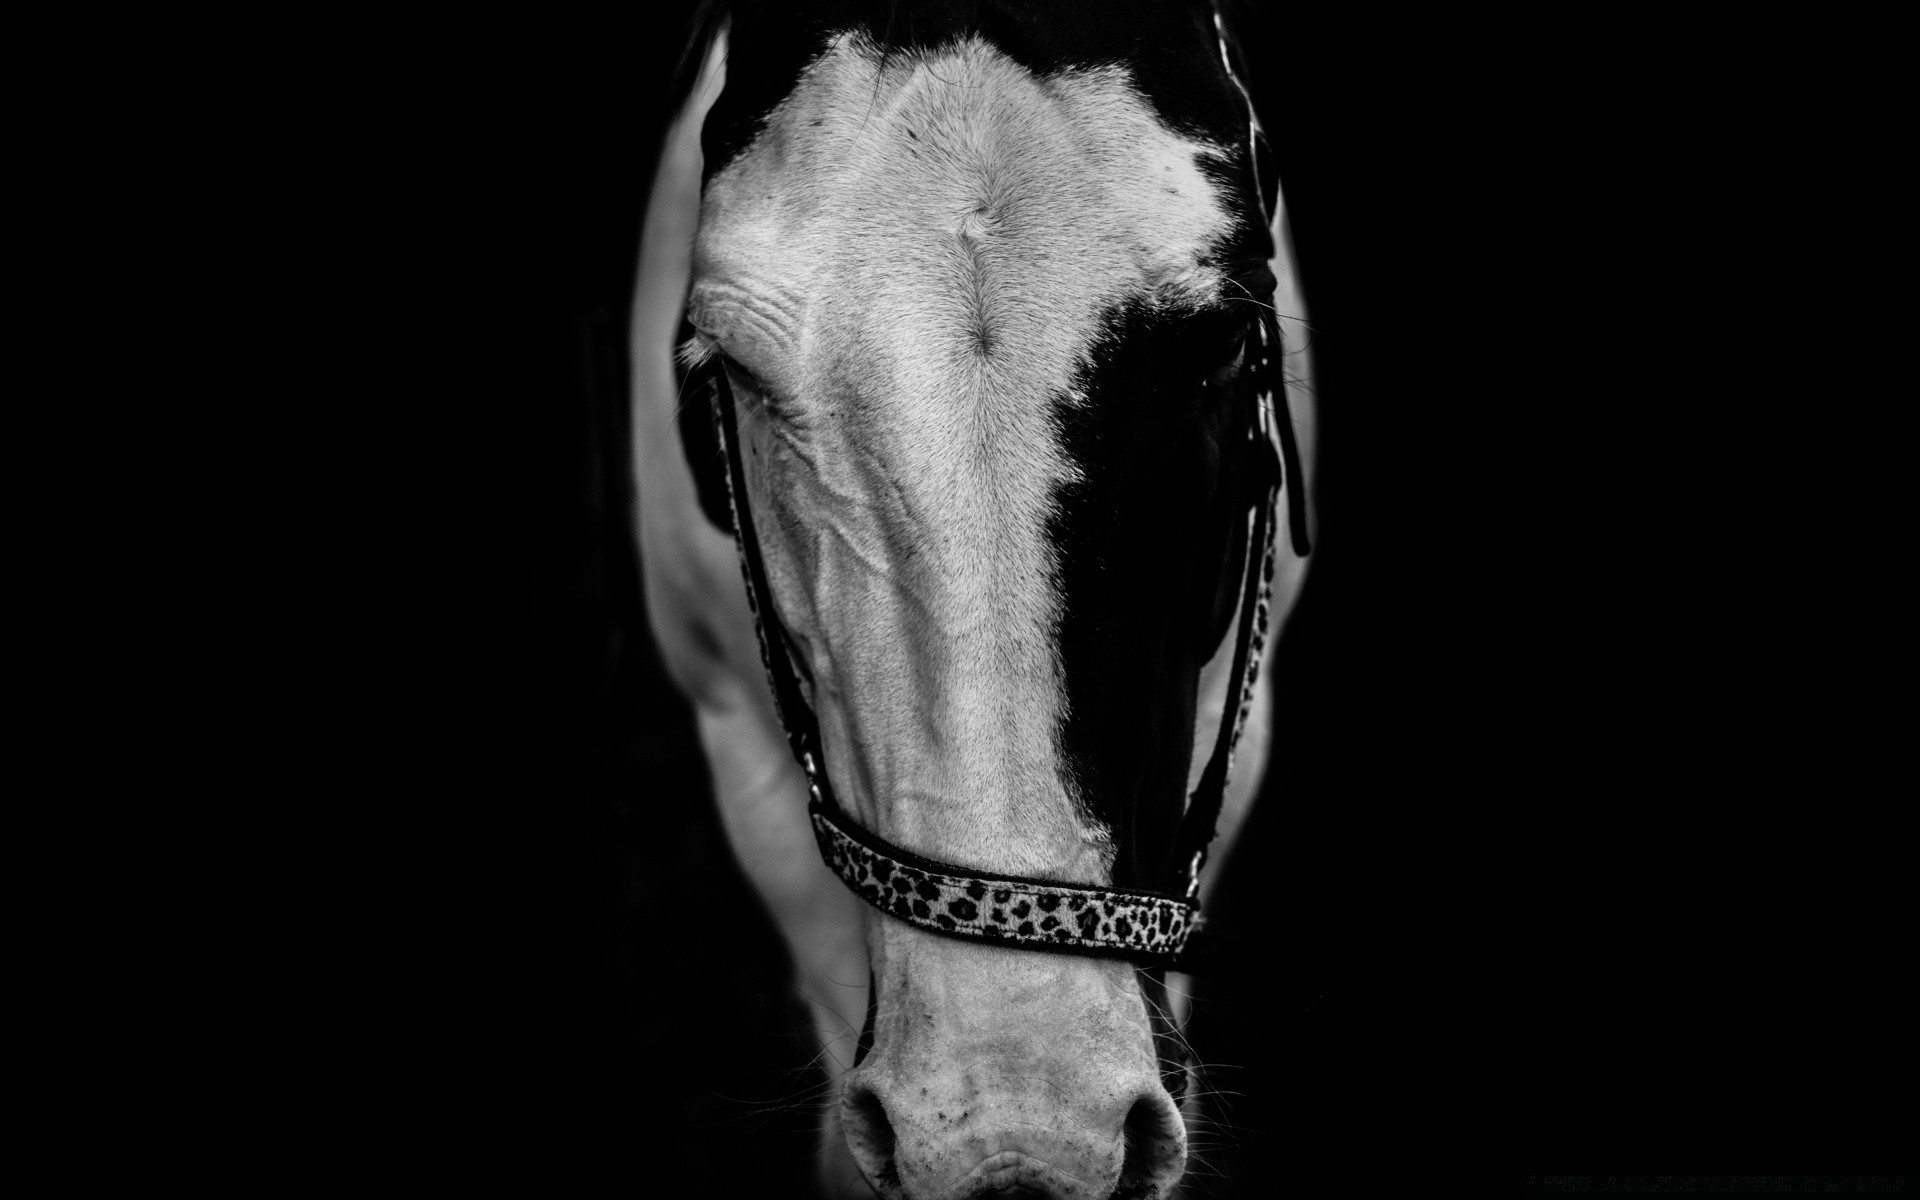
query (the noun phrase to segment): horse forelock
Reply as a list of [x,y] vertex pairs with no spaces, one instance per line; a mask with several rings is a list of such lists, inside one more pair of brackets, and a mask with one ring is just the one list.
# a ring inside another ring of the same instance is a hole
[[[1127,61],[1059,61],[1040,72],[980,32],[905,49],[854,27],[827,36],[775,104],[749,99],[709,120],[708,141],[725,159],[706,186],[689,315],[706,340],[758,379],[767,453],[758,458],[778,593],[812,670],[831,767],[887,836],[911,849],[984,868],[1101,880],[1152,873],[1113,850],[1144,831],[1132,806],[1150,789],[1177,812],[1189,751],[1166,732],[1191,720],[1196,638],[1169,635],[1163,618],[1210,560],[1176,545],[1182,522],[1205,509],[1208,436],[1188,412],[1155,400],[1185,372],[1193,328],[1232,306],[1236,263],[1255,260],[1265,229],[1250,223],[1236,145],[1172,127]],[[724,145],[756,102],[764,107],[744,145]],[[764,57],[764,47],[730,58],[729,92],[739,65]],[[1133,530],[1115,527],[1114,510],[1140,518]],[[1146,722],[1125,717],[1128,704],[1153,710]],[[1153,574],[1172,549],[1168,580]],[[1115,655],[1138,668],[1130,684]]]

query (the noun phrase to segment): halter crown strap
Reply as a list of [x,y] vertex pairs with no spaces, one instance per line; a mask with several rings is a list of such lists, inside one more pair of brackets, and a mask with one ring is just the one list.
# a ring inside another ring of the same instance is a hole
[[[1255,485],[1246,517],[1252,524],[1241,569],[1241,593],[1228,705],[1210,759],[1191,797],[1174,841],[1174,886],[1167,891],[1131,890],[1005,875],[923,858],[864,829],[838,804],[825,769],[817,720],[803,695],[786,649],[768,630],[781,628],[755,530],[734,403],[722,375],[711,391],[715,432],[726,461],[725,492],[760,651],[792,753],[805,774],[810,792],[809,815],[822,857],[852,891],[881,912],[940,934],[1048,952],[1120,957],[1159,967],[1203,970],[1216,950],[1199,931],[1198,878],[1214,835],[1237,745],[1249,712],[1268,630],[1278,498],[1285,486],[1292,544],[1301,557],[1309,551],[1299,459],[1279,364],[1283,348],[1276,317],[1269,309],[1255,326],[1251,384],[1255,391],[1259,424],[1247,432],[1254,453]],[[1248,98],[1251,165],[1267,216],[1272,220],[1274,199],[1260,174],[1262,133]],[[1232,67],[1221,27],[1221,58],[1235,86],[1247,95]]]

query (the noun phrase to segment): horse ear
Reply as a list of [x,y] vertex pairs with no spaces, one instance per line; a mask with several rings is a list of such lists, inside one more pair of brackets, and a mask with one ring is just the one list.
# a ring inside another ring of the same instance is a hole
[[[726,400],[717,355],[690,368],[682,365],[676,355],[675,372],[679,398],[676,407],[676,421],[683,452],[694,480],[699,505],[707,520],[723,533],[734,536],[725,472],[729,469],[715,425],[715,404]],[[684,344],[693,334],[692,326],[683,320],[677,344]]]

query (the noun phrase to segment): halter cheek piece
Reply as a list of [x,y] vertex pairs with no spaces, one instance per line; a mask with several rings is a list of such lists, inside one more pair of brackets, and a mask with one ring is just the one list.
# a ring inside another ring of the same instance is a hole
[[[734,407],[723,382],[711,389],[715,428],[727,462],[725,489],[761,654],[791,751],[805,773],[810,793],[809,815],[823,860],[855,894],[883,913],[938,934],[1045,952],[1115,957],[1158,968],[1205,970],[1218,951],[1200,928],[1199,877],[1214,835],[1237,745],[1250,707],[1268,630],[1277,502],[1285,480],[1292,547],[1303,557],[1309,552],[1301,469],[1280,367],[1282,344],[1276,317],[1269,308],[1253,328],[1250,364],[1258,418],[1247,431],[1253,464],[1248,513],[1254,525],[1246,545],[1232,675],[1240,682],[1223,717],[1215,747],[1176,832],[1172,862],[1178,864],[1171,891],[1129,890],[997,874],[923,858],[862,828],[836,801],[824,763],[816,717],[801,693],[788,653],[767,630],[779,620],[754,529]],[[1224,29],[1220,29],[1222,61],[1248,105],[1252,172],[1269,225],[1275,208],[1262,129],[1228,56]]]

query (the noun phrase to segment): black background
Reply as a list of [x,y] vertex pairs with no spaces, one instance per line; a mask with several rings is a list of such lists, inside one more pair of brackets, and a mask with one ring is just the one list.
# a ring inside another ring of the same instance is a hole
[[[1895,644],[1875,630],[1894,576],[1856,519],[1895,491],[1870,454],[1836,467],[1834,421],[1818,422],[1823,337],[1771,270],[1795,206],[1766,183],[1821,136],[1769,76],[1721,67],[1722,32],[1567,20],[1536,28],[1276,10],[1253,22],[1254,85],[1275,140],[1314,323],[1321,392],[1320,542],[1278,666],[1277,748],[1265,799],[1231,859],[1219,922],[1258,941],[1265,979],[1202,991],[1190,1035],[1217,1090],[1202,1194],[1353,1193],[1388,1175],[1497,1171],[1881,1169],[1894,1109],[1873,1084],[1903,1075],[1892,978],[1901,957],[1887,811],[1901,796],[1871,751],[1900,732],[1878,689],[1898,677]],[[370,534],[338,548],[344,607],[368,623],[350,655],[359,804],[324,809],[332,834],[373,867],[329,1001],[349,1030],[354,1082],[312,1120],[332,1143],[401,1155],[422,1178],[699,1195],[800,1195],[812,1151],[808,1041],[775,935],[730,864],[683,705],[661,677],[640,606],[625,476],[624,320],[649,178],[683,27],[652,16],[411,31],[329,83],[354,120],[325,132],[327,212],[345,214],[354,306],[328,328],[375,353],[349,359],[336,422],[372,451]]]

